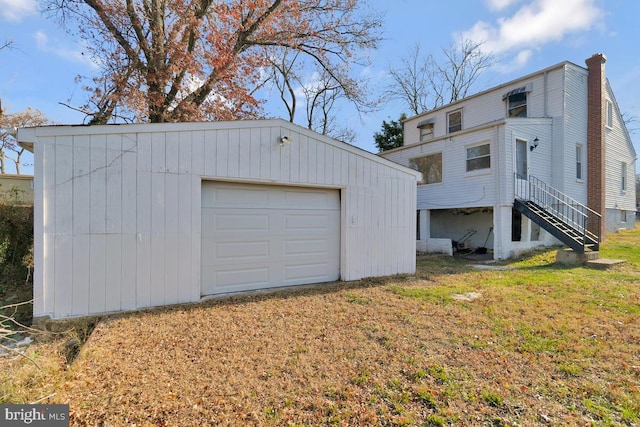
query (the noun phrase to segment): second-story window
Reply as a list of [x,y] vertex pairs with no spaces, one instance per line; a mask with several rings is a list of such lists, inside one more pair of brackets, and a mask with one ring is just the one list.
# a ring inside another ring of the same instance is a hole
[[611,101],[607,100],[606,103],[606,126],[610,128],[614,127],[613,126],[613,105]]
[[420,142],[423,142],[431,140],[434,138],[434,124],[432,123],[427,123],[419,126],[420,136]]
[[447,114],[448,133],[453,133],[462,130],[462,109],[458,109]]
[[576,179],[581,180],[583,179],[583,146],[581,145],[576,145]]
[[527,117],[527,92],[522,92],[508,96],[508,117]]

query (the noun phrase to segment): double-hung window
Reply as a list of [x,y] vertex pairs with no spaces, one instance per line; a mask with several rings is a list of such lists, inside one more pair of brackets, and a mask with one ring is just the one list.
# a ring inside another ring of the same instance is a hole
[[521,92],[519,93],[513,94],[508,97],[508,117],[527,117],[527,92]]
[[466,149],[466,171],[469,172],[477,170],[486,169],[490,168],[491,166],[490,143],[485,144],[472,146]]
[[576,179],[579,180],[583,180],[583,146],[581,145],[576,145]]
[[627,163],[623,162],[621,164],[621,191],[626,193],[627,189]]
[[462,130],[462,109],[457,109],[459,110],[452,111],[447,114],[447,125],[448,133],[453,133]]

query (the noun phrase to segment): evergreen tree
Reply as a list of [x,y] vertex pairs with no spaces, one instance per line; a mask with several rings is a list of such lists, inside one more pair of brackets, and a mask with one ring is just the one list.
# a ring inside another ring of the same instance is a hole
[[407,117],[403,112],[398,120],[392,120],[388,123],[383,120],[381,131],[374,134],[374,140],[376,146],[380,152],[403,146],[403,122]]

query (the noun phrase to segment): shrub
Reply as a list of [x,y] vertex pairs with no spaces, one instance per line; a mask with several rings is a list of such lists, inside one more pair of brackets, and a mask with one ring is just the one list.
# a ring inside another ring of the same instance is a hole
[[[0,192],[0,307],[18,304],[32,299],[33,293],[32,273],[33,265],[33,206],[21,204],[18,190],[13,189],[5,192]],[[21,324],[31,324],[32,304],[19,304],[14,312],[8,313],[6,309],[0,309],[0,315],[12,316]]]

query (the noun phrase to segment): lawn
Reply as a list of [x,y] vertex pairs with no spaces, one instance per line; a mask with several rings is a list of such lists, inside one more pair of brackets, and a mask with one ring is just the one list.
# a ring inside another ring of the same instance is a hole
[[[155,425],[178,426],[230,425],[524,425],[640,425],[640,226],[633,231],[613,235],[602,245],[601,256],[627,259],[627,263],[610,270],[555,266],[555,251],[545,251],[500,264],[503,269],[479,270],[468,261],[438,256],[419,257],[417,274],[308,287],[113,317],[101,320],[72,363],[66,364],[64,344],[70,334],[43,339],[27,349],[29,359],[0,359],[0,402],[27,402],[70,403],[73,425]],[[472,301],[455,299],[457,294],[482,294]]]

